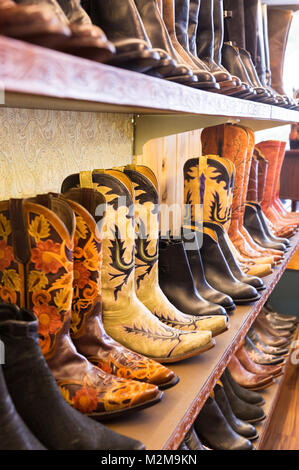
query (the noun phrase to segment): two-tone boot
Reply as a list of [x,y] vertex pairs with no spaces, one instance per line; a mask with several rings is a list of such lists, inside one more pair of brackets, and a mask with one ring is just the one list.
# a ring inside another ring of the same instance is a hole
[[[204,315],[202,309],[202,299],[197,304],[197,297],[194,303],[193,315],[186,315],[189,311],[184,309],[185,305],[184,298],[184,285],[179,281],[180,277],[184,278],[184,272],[180,272],[178,256],[175,261],[177,265],[173,272],[167,272],[167,286],[176,294],[181,290],[180,302],[180,309],[176,308],[168,299],[159,286],[159,274],[158,270],[159,254],[159,223],[158,182],[153,172],[145,166],[128,165],[124,169],[125,174],[129,177],[133,185],[135,196],[134,200],[135,214],[135,222],[137,237],[135,244],[135,286],[137,297],[161,322],[182,330],[197,330],[206,329],[212,331],[213,336],[217,335],[226,330],[228,321],[225,310],[221,307],[215,305]],[[178,282],[171,283],[174,274]],[[186,270],[188,262],[186,258],[185,266]],[[189,298],[189,289],[185,294]],[[177,295],[173,296],[176,301]]]
[[[203,214],[207,215],[209,203],[205,203],[205,190],[206,184],[205,165],[208,160],[204,157],[189,159],[184,166],[184,194],[185,204],[190,205],[191,221],[191,226],[196,233],[198,237],[202,237],[202,241],[201,254],[203,262],[206,279],[214,288],[223,292],[230,296],[236,303],[250,302],[260,298],[255,288],[238,280],[233,274],[222,252],[219,242],[217,233],[214,228],[203,224],[203,233],[200,233],[199,228],[201,222],[198,218],[199,208],[203,206]],[[228,180],[222,181],[218,171],[216,178],[220,184],[219,188],[223,187],[228,189]],[[218,206],[218,219],[221,217],[227,217],[219,213],[219,204]],[[211,205],[212,213],[214,210],[214,200]],[[219,195],[214,199],[219,201]],[[224,213],[226,212],[227,208],[225,208]]]
[[119,377],[136,380],[157,385],[162,389],[168,388],[176,384],[179,379],[174,373],[163,365],[130,350],[113,340],[104,330],[102,318],[101,274],[102,264],[102,253],[101,244],[102,240],[101,227],[102,217],[96,217],[95,213],[101,205],[105,205],[105,198],[96,189],[80,188],[72,188],[64,194],[68,202],[72,208],[76,217],[76,229],[74,243],[74,272],[72,308],[71,336],[77,351],[102,370]]
[[70,206],[64,201],[50,195],[42,195],[29,200],[11,199],[0,203],[2,258],[0,276],[0,298],[4,301],[32,310],[38,319],[38,326],[41,350],[66,401],[80,411],[96,419],[102,419],[115,416],[156,403],[163,395],[155,385],[126,380],[113,376],[92,365],[86,358],[78,353],[70,337],[71,311],[73,288],[73,247],[75,228],[75,216]]
[[135,240],[134,191],[131,181],[123,172],[116,170],[96,170],[92,172],[84,172],[70,176],[64,180],[62,187],[63,193],[74,187],[94,188],[106,197],[106,210],[103,240],[102,295],[103,321],[105,330],[113,339],[132,350],[162,362],[175,362],[197,354],[211,348],[214,344],[211,331],[185,331],[170,327],[157,319],[137,297],[135,289]]

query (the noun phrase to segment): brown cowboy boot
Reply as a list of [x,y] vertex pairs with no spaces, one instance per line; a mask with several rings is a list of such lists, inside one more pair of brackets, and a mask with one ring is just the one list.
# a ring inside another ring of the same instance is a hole
[[74,244],[74,275],[72,309],[71,337],[79,353],[86,357],[89,361],[108,373],[128,379],[132,379],[157,385],[162,389],[168,388],[176,384],[179,379],[173,372],[164,366],[146,357],[131,351],[115,341],[105,332],[102,320],[101,273],[102,263],[101,234],[99,228],[101,221],[95,216],[98,206],[105,204],[105,197],[94,189],[82,188],[72,188],[65,193],[65,197],[75,213],[76,219],[76,228]]
[[75,217],[71,208],[65,201],[50,195],[42,195],[28,200],[16,199],[0,202],[2,259],[0,265],[0,298],[4,301],[32,310],[38,319],[38,327],[42,352],[66,401],[80,411],[96,419],[102,419],[115,416],[153,404],[160,400],[162,395],[156,386],[128,380],[113,376],[92,365],[85,357],[78,353],[70,337],[71,311],[73,276],[73,246],[75,226]]

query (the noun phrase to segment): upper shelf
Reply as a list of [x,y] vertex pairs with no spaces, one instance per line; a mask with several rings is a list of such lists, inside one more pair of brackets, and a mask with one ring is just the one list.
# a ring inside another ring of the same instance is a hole
[[156,78],[83,59],[1,36],[0,37],[0,90],[2,81],[5,92],[4,106],[26,108],[129,113],[141,115],[136,121],[135,146],[136,153],[141,151],[143,143],[152,138],[199,128],[233,119],[239,120],[245,125],[249,125],[254,131],[299,121],[299,113],[281,108],[195,89]]

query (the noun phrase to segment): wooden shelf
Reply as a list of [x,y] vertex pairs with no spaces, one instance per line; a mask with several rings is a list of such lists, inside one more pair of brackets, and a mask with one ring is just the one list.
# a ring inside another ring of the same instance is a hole
[[259,130],[299,121],[299,112],[264,104],[195,89],[156,78],[83,59],[1,36],[0,37],[0,103],[1,101],[1,88],[5,90],[4,102],[1,106],[23,108],[130,113],[136,115],[135,149],[136,155],[140,152],[144,143],[152,138],[186,131],[233,120],[237,120],[255,130]]
[[165,396],[159,404],[135,414],[111,423],[105,423],[112,429],[118,432],[140,440],[145,444],[147,450],[159,450],[163,449],[170,450],[177,449],[213,388],[253,322],[283,273],[289,261],[299,246],[299,233],[293,239],[291,248],[281,265],[275,268],[273,273],[263,279],[267,287],[262,293],[260,300],[251,305],[237,307],[236,311],[230,316],[230,327],[228,331],[216,337],[216,346],[208,352],[177,364],[172,364],[171,367],[180,378],[180,383],[173,388],[165,391]]

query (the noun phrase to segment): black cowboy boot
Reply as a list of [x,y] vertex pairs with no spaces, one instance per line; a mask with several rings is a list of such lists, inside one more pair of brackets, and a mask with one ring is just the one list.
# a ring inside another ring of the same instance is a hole
[[195,431],[202,442],[214,450],[252,450],[252,443],[247,439],[235,432],[230,425],[223,414],[217,403],[213,398],[209,397],[200,412],[194,423]]
[[160,65],[160,56],[158,52],[153,50],[150,42],[135,4],[133,0],[107,0],[103,2],[100,0],[91,0],[87,5],[83,3],[93,23],[103,28],[108,38],[114,45],[116,49],[116,53],[108,63],[120,67],[140,72],[145,72],[155,67]]
[[186,435],[183,442],[185,443],[189,451],[190,450],[207,450],[200,441],[193,426],[192,426]]
[[221,381],[224,387],[225,392],[235,416],[240,419],[248,422],[253,423],[261,421],[265,419],[266,415],[262,408],[256,404],[250,403],[239,396],[235,391],[227,375],[228,370],[226,369],[221,377]]
[[[204,65],[200,67],[194,62],[188,52],[181,44],[178,39],[176,31],[176,9],[175,0],[163,0],[163,18],[171,40],[174,48],[177,54],[186,65],[190,66],[193,73],[197,78],[198,82],[194,87],[204,89],[215,90],[219,90],[219,86],[211,73],[207,69]],[[186,35],[187,33],[187,24],[186,26]]]
[[257,439],[259,435],[257,431],[254,426],[237,418],[233,412],[221,381],[219,381],[214,388],[214,393],[215,399],[219,407],[227,421],[235,432],[240,435],[250,440]]
[[28,311],[9,304],[0,304],[0,336],[5,345],[6,355],[6,361],[3,370],[8,389],[18,412],[30,429],[49,450],[125,450],[130,449],[134,450],[145,449],[140,442],[118,434],[82,414],[67,403],[68,396],[63,397],[49,368],[43,357],[39,343],[38,330],[38,323],[34,314]]
[[165,240],[161,239],[159,245],[159,283],[162,290],[166,296],[174,306],[184,313],[191,314],[196,316],[216,315],[227,316],[223,307],[211,303],[203,299],[196,290],[185,249],[183,241],[174,239]]
[[164,51],[172,61],[168,68],[167,73],[164,77],[171,81],[184,84],[194,83],[196,80],[191,69],[186,65],[178,62],[179,58],[174,49],[170,38],[157,4],[157,0],[134,0],[144,25],[145,29],[153,47],[156,49]]
[[254,405],[261,406],[265,404],[265,401],[261,394],[255,391],[247,389],[238,384],[233,378],[228,369],[227,367],[222,375],[226,376],[235,394],[241,399],[246,402]]
[[30,431],[27,426],[17,412],[7,389],[1,365],[0,366],[0,450],[46,450],[43,446]]

